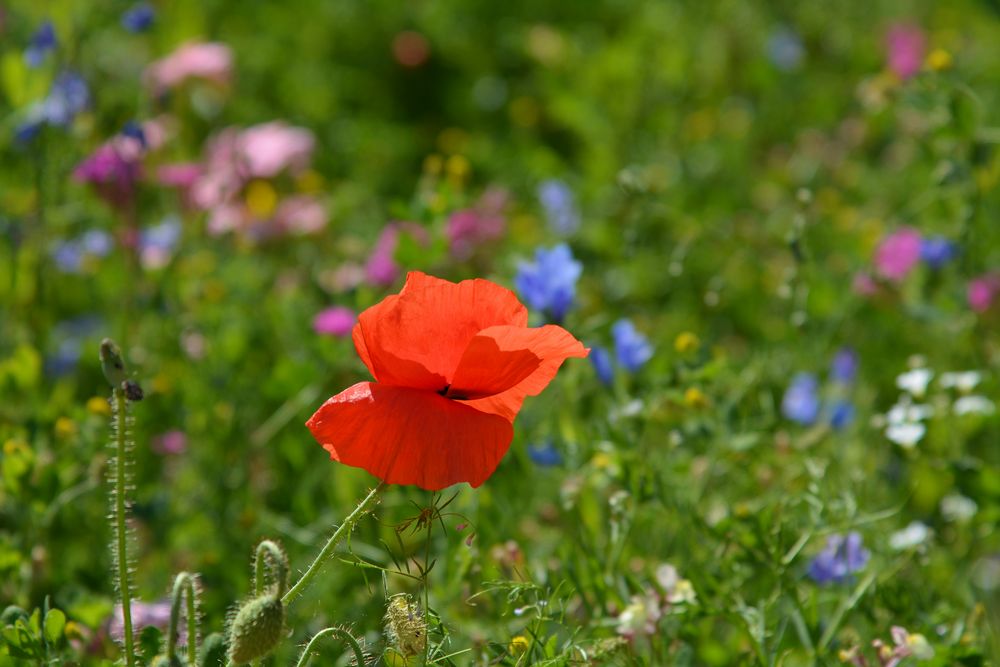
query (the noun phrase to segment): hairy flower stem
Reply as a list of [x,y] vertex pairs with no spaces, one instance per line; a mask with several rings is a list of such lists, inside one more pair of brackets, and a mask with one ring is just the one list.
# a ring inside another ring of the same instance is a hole
[[117,550],[117,567],[118,581],[121,598],[124,634],[125,655],[127,667],[134,667],[134,655],[132,621],[130,604],[131,600],[127,552],[126,500],[127,482],[126,476],[127,440],[127,402],[123,389],[117,386],[113,391],[115,406],[116,461],[115,480],[115,523]]
[[352,634],[342,628],[327,628],[317,633],[309,642],[296,664],[296,667],[305,667],[308,663],[314,649],[314,645],[322,639],[328,636],[335,636],[344,642],[354,652],[356,663],[359,666],[366,664],[364,654],[359,644]]
[[297,598],[333,553],[335,548],[342,539],[351,532],[361,517],[368,512],[378,499],[382,491],[387,487],[387,483],[383,481],[378,484],[334,532],[315,559],[300,578],[283,596],[281,600],[284,605],[288,605]]
[[182,597],[186,596],[187,648],[188,665],[196,665],[197,657],[197,614],[195,581],[194,576],[186,572],[181,572],[176,576],[172,594],[172,601],[167,642],[167,656],[172,661],[175,657],[181,601]]

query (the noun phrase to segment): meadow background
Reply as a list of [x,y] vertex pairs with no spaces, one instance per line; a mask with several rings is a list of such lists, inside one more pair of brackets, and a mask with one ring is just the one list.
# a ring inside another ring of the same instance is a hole
[[[327,625],[350,624],[377,660],[387,646],[382,620],[389,595],[408,592],[428,610],[431,650],[409,664],[598,665],[985,665],[1000,661],[1000,426],[995,409],[1000,311],[1000,4],[993,1],[813,1],[364,2],[51,2],[0,4],[0,606],[59,608],[68,622],[47,636],[48,660],[108,665],[118,654],[109,623],[115,604],[107,519],[108,392],[96,351],[105,335],[117,340],[147,397],[136,405],[133,531],[137,598],[161,604],[177,570],[200,572],[205,633],[223,630],[225,611],[249,592],[251,550],[265,536],[281,541],[297,572],[376,480],[366,472],[333,463],[302,424],[325,398],[368,376],[347,335],[354,314],[399,290],[408,269],[456,280],[482,276],[519,292],[537,324],[557,320],[596,352],[568,363],[547,391],[524,405],[510,452],[484,486],[433,493],[394,486],[311,590],[289,612],[290,636],[269,664],[290,664],[307,636]],[[0,664],[43,664],[18,655],[17,612],[4,613]],[[313,664],[348,664],[333,642]],[[411,521],[455,496],[436,522]]]

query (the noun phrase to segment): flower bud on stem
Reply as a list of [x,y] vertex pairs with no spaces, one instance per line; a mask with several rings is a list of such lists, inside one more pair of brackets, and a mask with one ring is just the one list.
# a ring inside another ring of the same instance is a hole
[[172,600],[167,639],[167,657],[172,663],[175,659],[176,643],[178,635],[178,627],[182,598],[186,597],[187,647],[187,660],[189,665],[195,665],[197,660],[197,600],[195,575],[185,572],[181,572],[176,576],[172,592]]

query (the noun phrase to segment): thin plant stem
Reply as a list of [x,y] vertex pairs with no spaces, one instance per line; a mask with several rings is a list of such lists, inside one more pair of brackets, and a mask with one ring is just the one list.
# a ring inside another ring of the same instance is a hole
[[335,628],[327,628],[317,633],[308,643],[295,666],[298,667],[305,667],[308,663],[316,643],[327,636],[334,636],[340,639],[354,652],[357,666],[365,665],[364,654],[359,644],[352,634],[342,628]]
[[187,649],[188,664],[195,665],[197,660],[197,614],[194,581],[194,577],[186,572],[181,572],[175,579],[172,598],[170,621],[167,642],[167,655],[172,661],[175,655],[177,638],[177,628],[180,610],[180,598],[186,595]]
[[127,404],[124,392],[120,387],[116,387],[113,392],[116,406],[116,450],[115,493],[115,524],[117,547],[117,569],[119,588],[121,596],[126,663],[127,667],[134,667],[133,631],[130,605],[131,600],[127,552],[126,500],[125,496],[127,489],[126,471],[127,425]]
[[283,596],[281,600],[284,605],[289,605],[294,599],[298,597],[332,554],[335,548],[342,539],[351,532],[358,521],[374,505],[381,493],[386,488],[387,483],[383,481],[378,484],[334,532],[315,559],[299,579]]

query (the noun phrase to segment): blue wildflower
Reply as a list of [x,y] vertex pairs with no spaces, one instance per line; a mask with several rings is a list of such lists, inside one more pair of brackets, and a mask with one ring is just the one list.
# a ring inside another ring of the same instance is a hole
[[124,13],[121,18],[121,23],[124,28],[130,32],[135,33],[143,32],[149,29],[154,23],[156,16],[154,8],[148,2],[140,2]]
[[84,254],[83,249],[77,241],[63,241],[55,245],[51,252],[51,256],[59,271],[66,273],[79,273],[82,271]]
[[853,382],[857,374],[858,362],[858,357],[856,352],[850,347],[842,347],[835,355],[831,363],[830,375],[833,380],[842,384],[849,384]]
[[619,363],[630,372],[637,372],[653,355],[653,349],[646,336],[638,332],[631,321],[623,319],[616,322],[611,329],[615,343],[616,356]]
[[607,349],[593,344],[589,357],[598,378],[600,382],[606,386],[610,386],[613,381],[613,369],[611,357]]
[[61,73],[54,82],[48,96],[43,103],[43,111],[44,119],[50,124],[56,126],[66,126],[82,111],[88,106],[90,99],[89,89],[84,79],[77,73],[68,70]]
[[543,182],[539,185],[537,193],[540,202],[544,210],[549,227],[558,234],[567,235],[576,231],[580,224],[580,216],[576,206],[574,196],[567,184],[560,180],[551,179]]
[[537,465],[543,467],[550,467],[560,465],[563,460],[562,456],[550,439],[543,444],[536,446],[529,446],[527,450],[530,458]]
[[575,294],[576,283],[582,272],[582,265],[574,259],[570,248],[565,244],[561,244],[549,250],[542,248],[535,249],[535,262],[520,264],[515,280],[515,284],[519,293],[533,308],[546,311],[554,321],[560,322],[572,304]]
[[168,216],[160,224],[149,227],[141,231],[139,240],[140,260],[144,268],[155,269],[161,268],[167,264],[180,241],[182,233],[182,227],[179,219],[175,216]]
[[853,422],[855,414],[855,409],[852,403],[846,400],[839,400],[835,402],[830,410],[830,423],[833,428],[839,430],[847,427]]
[[956,244],[947,238],[940,236],[936,236],[922,239],[920,246],[920,258],[933,269],[940,269],[957,255],[958,248]]
[[801,39],[797,33],[785,26],[772,32],[767,43],[767,51],[768,57],[774,66],[783,71],[790,71],[800,68],[805,52]]
[[859,571],[865,567],[870,557],[870,553],[862,547],[862,537],[856,531],[845,535],[833,535],[828,538],[826,548],[815,557],[809,565],[808,574],[818,584],[836,583],[842,583],[848,580],[850,574]]
[[79,245],[82,250],[90,255],[98,257],[104,257],[111,253],[113,246],[113,240],[110,234],[102,230],[91,230],[83,234],[79,241]]
[[25,144],[31,142],[39,133],[44,125],[43,121],[37,118],[28,118],[30,119],[18,125],[15,130],[14,137],[15,143],[20,144]]
[[46,55],[51,51],[55,50],[57,44],[57,40],[54,27],[51,21],[45,21],[35,32],[30,39],[29,44],[24,53],[24,58],[27,65],[33,69],[41,65]]
[[784,394],[781,407],[782,413],[785,417],[800,424],[807,425],[814,424],[819,415],[821,405],[818,393],[818,382],[814,375],[807,373],[799,373],[794,379]]

